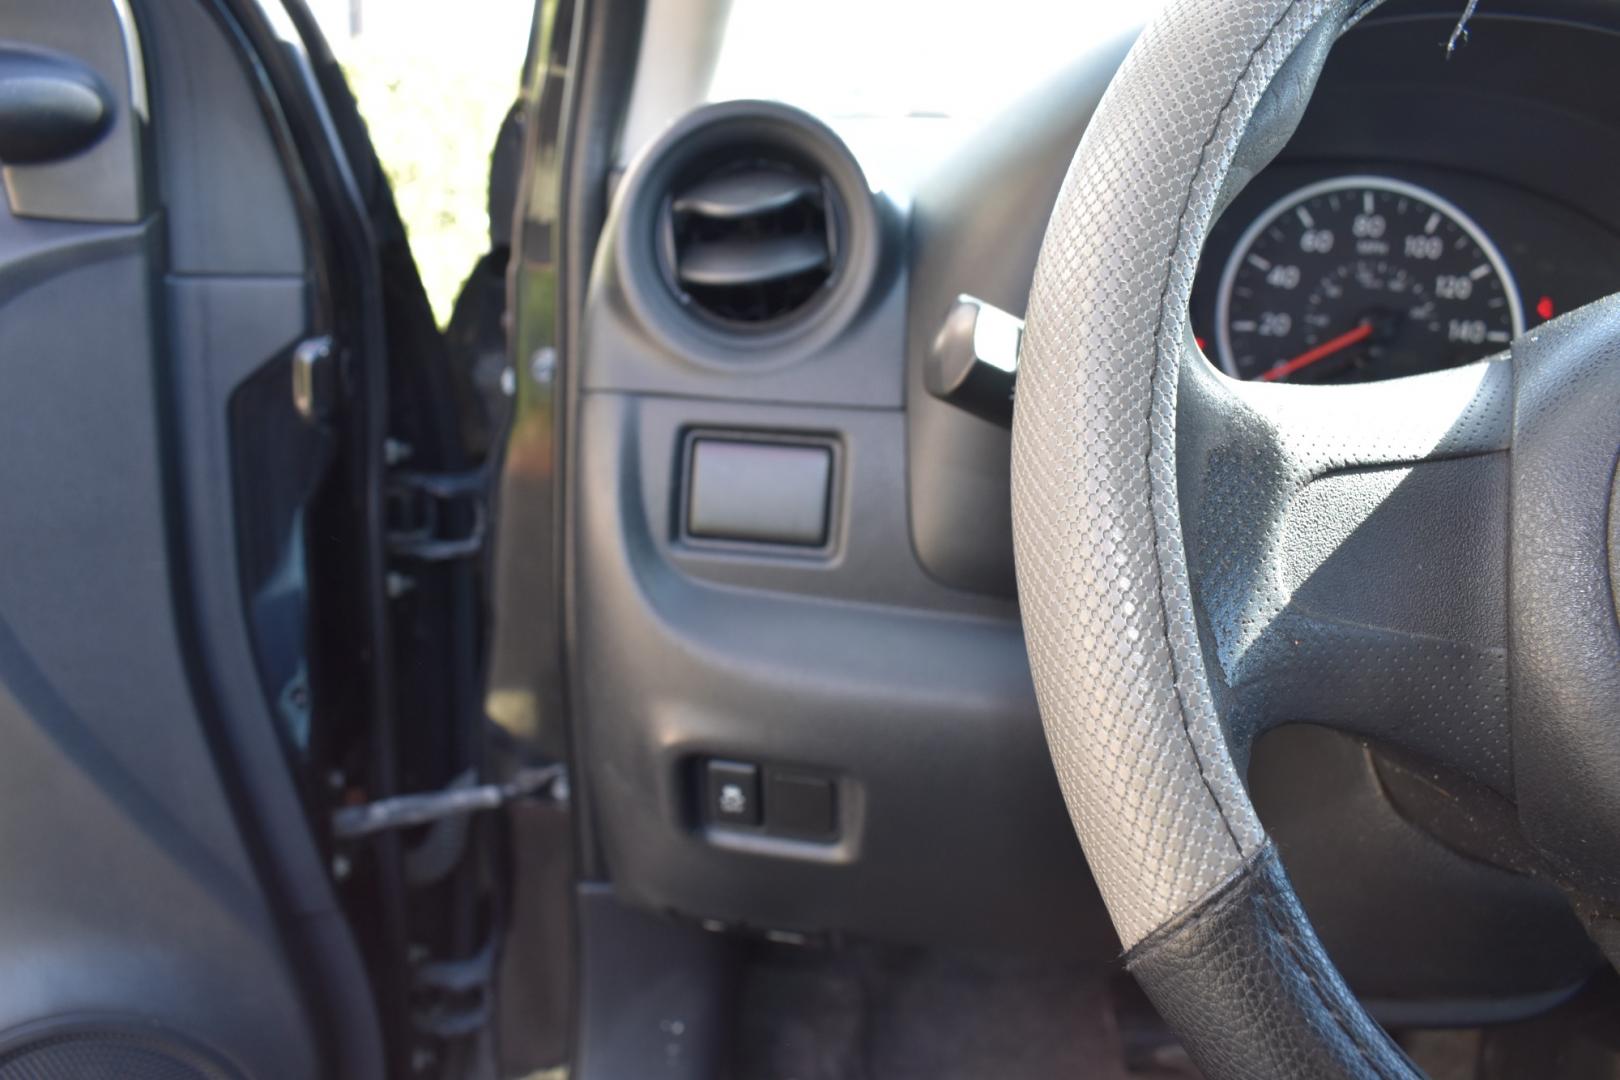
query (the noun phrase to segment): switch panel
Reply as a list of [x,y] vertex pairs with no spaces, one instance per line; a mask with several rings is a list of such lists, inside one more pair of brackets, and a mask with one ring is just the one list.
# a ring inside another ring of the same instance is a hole
[[829,839],[837,833],[835,790],[834,782],[827,777],[774,767],[768,770],[765,788],[765,822],[768,833],[803,839]]

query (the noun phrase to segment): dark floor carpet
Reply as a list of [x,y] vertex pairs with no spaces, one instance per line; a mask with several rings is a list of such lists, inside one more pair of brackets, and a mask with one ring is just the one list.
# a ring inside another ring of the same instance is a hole
[[[1123,1039],[1110,988],[1097,971],[1032,959],[856,948],[837,955],[766,951],[747,967],[740,989],[740,1027],[735,1059],[735,1080],[1050,1080],[1071,1077],[1093,1080],[1191,1076],[1174,1045],[1165,1048],[1136,1030]],[[1126,1068],[1127,1042],[1136,1068]]]
[[[731,1080],[1197,1080],[1199,1075],[1135,983],[1119,973],[1040,959],[861,946],[834,953],[761,946],[743,967],[737,1006],[738,1025]],[[1574,999],[1541,1017],[1484,1029],[1400,1031],[1396,1037],[1425,1075],[1444,1080],[1620,1080],[1620,979],[1601,977]]]

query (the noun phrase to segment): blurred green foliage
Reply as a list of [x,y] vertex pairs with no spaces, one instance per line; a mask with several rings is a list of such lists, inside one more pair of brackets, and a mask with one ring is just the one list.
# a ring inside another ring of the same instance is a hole
[[343,50],[343,66],[396,198],[426,290],[440,325],[447,324],[460,286],[489,245],[486,195],[489,160],[502,120],[516,97],[518,70],[467,48],[401,47],[397,39],[383,45],[360,38]]

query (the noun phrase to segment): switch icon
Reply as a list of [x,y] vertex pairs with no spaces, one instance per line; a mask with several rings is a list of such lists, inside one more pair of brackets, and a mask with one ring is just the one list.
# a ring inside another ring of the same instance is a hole
[[753,764],[721,760],[711,760],[706,763],[705,784],[705,800],[708,819],[716,823],[753,826],[761,822],[759,769]]
[[721,813],[728,816],[744,815],[747,811],[749,803],[747,796],[739,784],[728,782],[721,785],[718,807]]

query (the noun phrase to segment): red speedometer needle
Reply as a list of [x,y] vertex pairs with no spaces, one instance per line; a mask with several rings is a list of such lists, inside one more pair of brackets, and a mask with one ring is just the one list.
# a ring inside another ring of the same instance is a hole
[[1259,376],[1259,381],[1274,381],[1282,379],[1364,340],[1374,332],[1374,325],[1369,322],[1362,322],[1358,326],[1311,349],[1288,361],[1265,372]]

